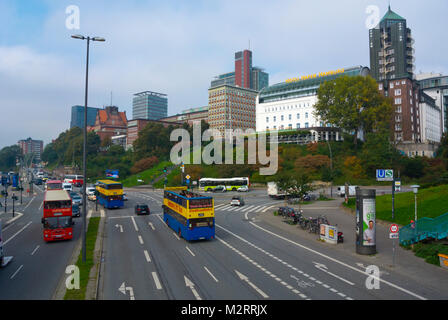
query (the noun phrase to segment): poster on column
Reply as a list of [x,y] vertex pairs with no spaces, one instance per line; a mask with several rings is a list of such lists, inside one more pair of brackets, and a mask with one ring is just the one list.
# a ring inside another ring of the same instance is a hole
[[363,237],[363,246],[371,246],[375,245],[376,231],[375,203],[375,199],[363,199],[363,221],[362,225]]

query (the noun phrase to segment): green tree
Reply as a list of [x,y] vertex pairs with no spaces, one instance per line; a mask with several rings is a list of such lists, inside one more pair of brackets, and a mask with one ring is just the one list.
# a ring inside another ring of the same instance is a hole
[[20,147],[17,145],[13,145],[11,146],[7,146],[0,150],[0,171],[8,171],[13,170],[16,166],[16,160],[22,158],[22,153]]
[[318,101],[315,105],[315,110],[314,114],[324,121],[342,129],[347,132],[353,133],[353,137],[355,149],[357,148],[357,141],[358,133],[362,130],[365,134],[376,131],[382,128],[387,128],[391,120],[392,112],[392,105],[390,99],[386,98],[379,92],[377,82],[369,76],[357,76],[353,77],[343,76],[334,80],[323,83],[318,90]]

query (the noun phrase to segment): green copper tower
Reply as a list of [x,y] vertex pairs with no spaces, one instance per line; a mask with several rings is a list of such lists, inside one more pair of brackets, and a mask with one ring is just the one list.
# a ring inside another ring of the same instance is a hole
[[377,26],[369,31],[370,59],[370,63],[371,75],[378,81],[384,81],[403,78],[408,78],[413,79],[414,75],[414,52],[413,45],[414,41],[411,35],[411,31],[407,26],[406,20],[391,10],[389,5],[388,11]]

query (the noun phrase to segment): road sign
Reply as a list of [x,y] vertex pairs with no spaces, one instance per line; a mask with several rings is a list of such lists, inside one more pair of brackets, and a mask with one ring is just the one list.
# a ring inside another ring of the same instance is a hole
[[390,233],[390,239],[398,239],[399,238],[399,234],[397,233]]
[[377,169],[376,172],[376,180],[379,181],[393,181],[393,177],[394,177],[392,169]]
[[390,232],[393,233],[398,233],[399,229],[398,225],[396,224],[392,224],[390,227]]
[[187,175],[186,178],[188,181],[190,179],[190,175]]

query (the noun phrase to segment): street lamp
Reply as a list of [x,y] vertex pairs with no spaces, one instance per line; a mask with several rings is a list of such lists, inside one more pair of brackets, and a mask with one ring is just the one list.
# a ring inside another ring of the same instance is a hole
[[86,70],[85,93],[85,107],[84,114],[83,147],[83,178],[84,176],[83,185],[83,216],[82,239],[82,261],[85,262],[86,260],[86,215],[87,211],[86,204],[86,158],[86,153],[87,131],[87,112],[88,90],[88,78],[89,56],[89,47],[90,41],[97,41],[104,42],[106,39],[99,37],[87,37],[80,35],[72,35],[71,37],[75,39],[83,40],[87,40],[87,47]]
[[415,223],[417,223],[417,198],[418,188],[421,186],[417,185],[412,185],[411,187],[413,190],[415,198]]

